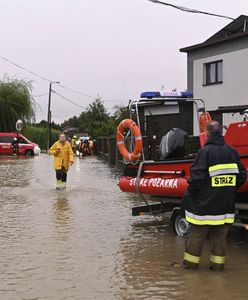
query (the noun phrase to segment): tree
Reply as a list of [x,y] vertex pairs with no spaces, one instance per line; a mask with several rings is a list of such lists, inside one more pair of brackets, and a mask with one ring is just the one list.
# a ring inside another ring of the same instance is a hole
[[108,114],[107,111],[101,98],[96,98],[93,102],[88,105],[90,106],[86,109],[87,117],[94,121],[96,121],[103,122],[107,120],[109,116],[109,112]]
[[129,110],[127,106],[119,105],[114,106],[115,110],[112,116],[108,113],[101,98],[98,97],[91,103],[89,105],[86,109],[86,111],[82,112],[78,118],[76,117],[71,118],[65,121],[61,124],[62,128],[69,125],[72,127],[77,127],[80,132],[87,132],[91,136],[95,137],[102,136],[111,136],[115,135],[117,126],[121,120],[126,119],[124,118],[129,118]]
[[89,107],[87,107],[86,112],[82,112],[79,118],[80,120],[80,128],[88,132],[89,135],[94,137],[112,134],[113,131],[110,125],[110,118],[109,114],[106,109],[102,100],[98,96],[93,102],[89,104]]
[[114,108],[115,110],[113,115],[115,119],[116,122],[115,122],[117,126],[123,119],[127,119],[131,117],[130,116],[129,107],[127,106],[121,105],[121,104],[119,105],[115,105]]
[[[41,120],[39,123],[33,124],[33,126],[46,128],[46,130],[48,125],[46,120]],[[61,126],[58,124],[56,124],[53,120],[53,123],[52,121],[50,125],[51,127],[52,128],[58,130],[62,131],[61,130]]]
[[31,122],[35,120],[35,102],[31,94],[32,90],[32,85],[30,81],[21,80],[5,78],[3,81],[0,81],[0,131],[11,131],[15,130],[15,125],[17,120],[21,119],[26,122]]
[[86,132],[88,131],[87,116],[86,112],[82,112],[79,117],[78,119],[79,121],[79,131],[82,132]]

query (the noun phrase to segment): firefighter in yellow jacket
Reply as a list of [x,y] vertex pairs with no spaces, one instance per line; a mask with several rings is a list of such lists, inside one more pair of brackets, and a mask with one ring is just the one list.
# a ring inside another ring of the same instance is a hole
[[49,154],[54,155],[54,168],[56,172],[56,189],[65,189],[66,185],[67,177],[67,173],[69,169],[70,165],[74,164],[74,155],[70,144],[66,139],[64,134],[61,134],[58,141],[53,144],[49,151]]
[[77,137],[78,136],[74,135],[71,140],[71,145],[73,153],[76,154],[77,141]]

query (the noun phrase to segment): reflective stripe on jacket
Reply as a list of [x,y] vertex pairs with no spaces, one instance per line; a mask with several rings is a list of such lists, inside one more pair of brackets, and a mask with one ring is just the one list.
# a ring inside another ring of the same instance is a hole
[[[58,170],[62,168],[63,167],[66,169],[64,170],[68,170],[70,166],[70,163],[74,162],[74,156],[70,143],[66,141],[64,145],[59,141],[56,141],[53,146],[50,148],[49,153],[50,154],[54,155],[54,169]],[[59,153],[58,153],[55,151],[59,148],[61,149]]]
[[206,144],[199,152],[190,170],[190,177],[188,181],[189,185],[188,189],[184,197],[184,204],[186,219],[189,222],[198,225],[221,225],[227,223],[233,223],[235,215],[235,208],[234,204],[236,195],[237,188],[243,184],[247,177],[247,172],[243,165],[240,161],[239,156],[235,149],[232,148],[225,144],[223,138],[220,134],[216,134],[212,138],[208,140]]

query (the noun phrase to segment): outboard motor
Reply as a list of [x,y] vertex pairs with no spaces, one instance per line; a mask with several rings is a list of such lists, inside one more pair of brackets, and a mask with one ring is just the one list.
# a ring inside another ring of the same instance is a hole
[[179,128],[173,128],[162,138],[159,149],[160,155],[160,159],[173,158],[177,158],[185,156],[185,138],[188,134],[183,130]]

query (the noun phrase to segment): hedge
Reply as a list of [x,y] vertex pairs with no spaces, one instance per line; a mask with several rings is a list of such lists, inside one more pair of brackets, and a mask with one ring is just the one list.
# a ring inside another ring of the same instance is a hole
[[[22,131],[21,130],[21,134],[22,134],[31,141],[37,144],[38,144],[42,151],[47,149],[47,128],[42,127],[38,127],[31,125],[26,125]],[[58,140],[60,132],[59,130],[51,129],[51,144]]]

